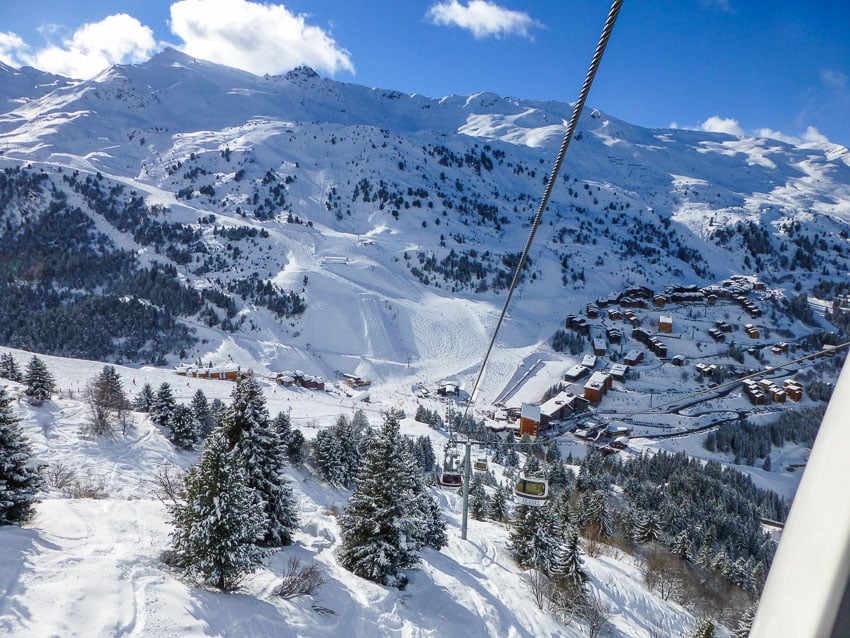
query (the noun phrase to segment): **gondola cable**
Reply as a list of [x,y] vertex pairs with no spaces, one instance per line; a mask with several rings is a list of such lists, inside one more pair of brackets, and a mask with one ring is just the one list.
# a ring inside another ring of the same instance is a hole
[[[565,155],[571,141],[604,52],[609,40],[622,4],[622,0],[613,0],[611,7],[570,119],[564,137],[535,216],[524,248],[519,260],[503,306],[471,391],[469,393],[460,424],[466,423],[487,363],[491,354],[514,292],[517,287],[532,244],[558,175]],[[468,508],[470,461],[470,447],[467,442],[464,463],[462,539],[466,539]]]

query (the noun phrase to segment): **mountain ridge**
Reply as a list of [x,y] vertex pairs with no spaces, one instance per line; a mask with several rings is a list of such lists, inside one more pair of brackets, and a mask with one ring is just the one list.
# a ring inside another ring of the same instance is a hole
[[[245,363],[273,370],[297,366],[326,374],[357,371],[378,378],[406,374],[412,359],[415,373],[435,376],[470,369],[484,346],[514,258],[523,243],[571,110],[568,104],[500,97],[492,93],[434,98],[337,82],[304,68],[264,78],[166,49],[143,64],[114,66],[92,80],[61,86],[0,113],[0,166],[45,171],[52,188],[91,219],[108,244],[134,254],[134,269],[160,264],[175,271],[174,285],[231,299],[219,307],[209,299],[174,317],[194,329],[198,341],[183,348],[188,358],[212,358],[234,336],[245,346]],[[507,360],[542,350],[566,314],[628,285],[711,284],[738,272],[758,275],[788,297],[796,280],[806,285],[848,272],[847,224],[850,219],[850,153],[843,147],[673,129],[644,129],[590,108],[584,113],[554,193],[506,337]],[[22,214],[18,203],[6,209],[6,243],[37,213]],[[302,295],[307,309],[297,315],[275,315],[270,307],[290,295]],[[432,352],[423,335],[443,331],[447,343]],[[431,309],[451,307],[449,324]],[[338,339],[328,333],[328,326],[340,326]]]

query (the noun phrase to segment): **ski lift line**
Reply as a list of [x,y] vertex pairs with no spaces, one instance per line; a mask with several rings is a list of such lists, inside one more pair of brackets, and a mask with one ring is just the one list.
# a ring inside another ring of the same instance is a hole
[[622,4],[622,0],[613,0],[611,7],[570,119],[564,137],[533,222],[524,248],[518,263],[499,317],[465,408],[463,418],[466,419],[481,380],[487,362],[494,346],[499,331],[506,315],[511,299],[520,279],[521,273],[527,259],[533,240],[541,221],[543,213],[548,203],[567,150],[574,133],[588,94],[611,34]]

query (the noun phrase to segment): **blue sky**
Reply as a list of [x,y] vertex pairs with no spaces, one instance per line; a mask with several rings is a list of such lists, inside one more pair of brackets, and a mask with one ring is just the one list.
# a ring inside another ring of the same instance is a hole
[[[87,77],[114,62],[139,62],[169,44],[192,55],[259,73],[280,73],[300,64],[309,64],[322,75],[344,81],[436,97],[482,91],[523,98],[574,101],[610,4],[607,0],[364,0],[288,0],[284,2],[252,2],[241,0],[4,0],[0,1],[0,60],[14,66],[29,65],[65,75]],[[676,126],[799,139],[827,139],[850,147],[850,3],[845,0],[794,2],[782,0],[626,0],[587,104],[642,126]]]

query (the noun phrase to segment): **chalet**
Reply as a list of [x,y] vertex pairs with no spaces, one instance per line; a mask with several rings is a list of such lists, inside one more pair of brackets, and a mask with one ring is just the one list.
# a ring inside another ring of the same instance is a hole
[[229,380],[234,381],[238,380],[241,374],[241,370],[239,366],[230,365],[210,366],[205,367],[192,364],[183,364],[175,369],[176,375],[204,379]]
[[621,296],[622,297],[631,297],[637,299],[652,299],[654,295],[654,291],[648,287],[642,286],[634,286],[625,290]]
[[624,380],[627,375],[629,370],[629,366],[625,364],[617,363],[612,365],[612,366],[608,372],[613,379],[620,381]]
[[720,342],[725,342],[725,335],[717,328],[709,328],[708,333],[715,341]]
[[543,403],[540,407],[540,419],[541,427],[548,427],[554,421],[562,420],[578,413],[585,411],[589,405],[588,401],[568,391],[562,391]]
[[668,333],[672,333],[672,317],[663,315],[659,316],[659,332]]
[[653,303],[655,307],[664,308],[668,302],[668,297],[662,294],[658,294],[653,297]]
[[606,337],[609,343],[621,343],[623,336],[622,330],[618,328],[610,327],[606,329]]
[[597,355],[585,355],[582,359],[581,365],[591,370],[596,366],[597,362]]
[[320,390],[324,390],[325,386],[324,379],[320,376],[316,376],[304,374],[300,379],[300,385],[306,389]]
[[603,372],[598,371],[593,373],[587,382],[584,386],[584,398],[591,403],[596,404],[600,402],[611,386],[612,380],[611,376]]
[[528,403],[523,403],[521,407],[519,433],[520,437],[527,435],[533,439],[539,435],[541,419],[541,410],[540,406],[536,406]]
[[635,366],[641,363],[644,359],[644,354],[642,350],[633,349],[628,352],[625,356],[623,362],[627,365],[631,366]]
[[440,396],[458,396],[460,392],[459,382],[454,378],[448,378],[443,380],[438,384],[437,393]]
[[354,374],[344,373],[343,375],[344,381],[346,385],[352,388],[358,388],[367,387],[371,385],[371,381],[362,378]]
[[759,281],[755,281],[752,285],[752,289],[755,291],[762,291],[766,290],[766,286],[765,282]]
[[632,430],[628,426],[611,423],[605,429],[605,434],[607,437],[614,438],[622,436],[630,436]]
[[629,438],[626,436],[619,436],[613,440],[610,445],[613,449],[623,450],[627,448],[629,444]]
[[722,320],[717,320],[715,323],[715,328],[724,333],[728,333],[732,332],[734,327],[726,321]]
[[623,313],[620,309],[616,308],[609,308],[607,312],[608,319],[612,321],[618,321],[623,319]]
[[648,346],[651,335],[650,336],[649,332],[641,328],[634,328],[631,335],[633,339]]
[[783,383],[783,387],[787,398],[795,402],[799,402],[802,400],[803,392],[803,388],[801,384],[795,380],[791,379],[786,379]]
[[599,310],[597,305],[591,302],[586,305],[586,316],[589,318],[597,318],[599,315]]
[[718,295],[714,294],[709,294],[705,296],[705,298],[706,304],[712,306],[716,305],[718,299]]
[[605,340],[601,338],[594,338],[592,341],[592,348],[594,355],[599,356],[604,356],[607,352],[607,344]]
[[577,381],[590,373],[590,368],[580,364],[576,364],[566,371],[564,374],[565,379],[573,382]]
[[625,321],[629,323],[633,328],[637,327],[641,325],[641,320],[633,311],[629,310],[624,313]]
[[667,356],[667,346],[657,338],[653,336],[649,341],[649,347],[652,352],[659,358],[663,358]]
[[676,355],[671,358],[671,363],[676,366],[682,366],[685,364],[686,360],[684,356],[680,354]]
[[291,374],[286,372],[281,372],[283,373],[278,373],[275,377],[276,384],[286,387],[290,387],[295,385],[295,378]]
[[565,317],[565,329],[575,330],[575,323],[578,318],[576,315],[570,314]]
[[745,324],[744,329],[745,332],[750,338],[757,339],[761,336],[758,328],[752,324],[747,323],[749,324]]

